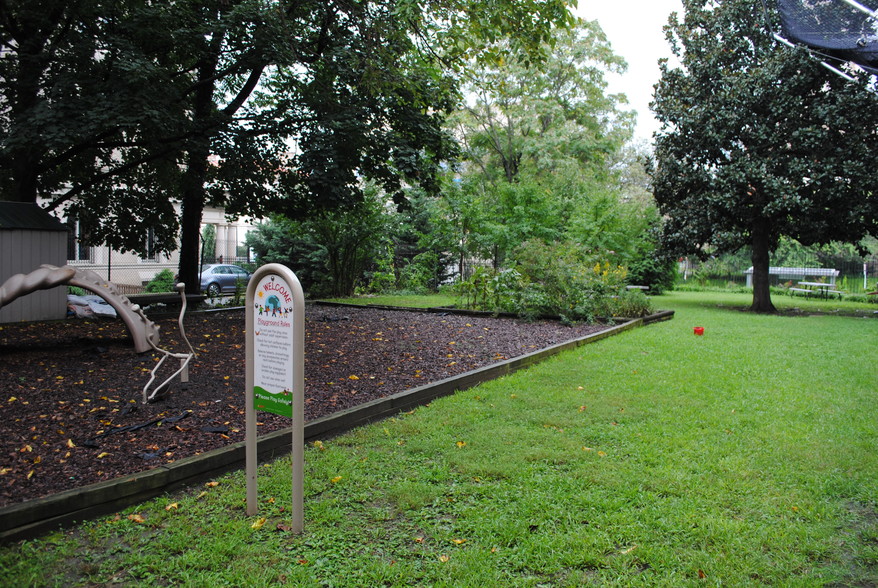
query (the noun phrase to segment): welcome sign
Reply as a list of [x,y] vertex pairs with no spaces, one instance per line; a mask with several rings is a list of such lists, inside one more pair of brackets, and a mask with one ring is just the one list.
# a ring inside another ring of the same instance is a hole
[[293,377],[292,368],[293,345],[294,337],[293,320],[294,309],[292,288],[282,276],[275,274],[270,274],[263,277],[256,285],[253,304],[248,311],[254,314],[253,320],[254,326],[253,336],[254,354],[254,408],[264,411],[292,418]]
[[252,516],[258,513],[258,470],[257,466],[258,448],[256,410],[292,417],[292,511],[292,531],[297,533],[303,530],[304,399],[304,295],[298,279],[290,269],[280,264],[266,264],[254,272],[247,289],[245,318],[246,340],[245,413],[245,452],[247,496],[247,515]]

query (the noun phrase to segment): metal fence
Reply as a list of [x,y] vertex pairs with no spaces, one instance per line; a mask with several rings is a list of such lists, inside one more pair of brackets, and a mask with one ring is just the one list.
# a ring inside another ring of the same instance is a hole
[[[791,268],[823,268],[839,270],[839,274],[835,281],[836,286],[843,291],[853,294],[878,290],[878,255],[873,255],[866,258],[854,259],[834,259],[820,260],[810,256],[803,256],[797,259],[788,258],[783,260],[782,264],[771,263]],[[747,262],[722,258],[713,259],[702,262],[684,257],[679,263],[679,280],[684,283],[696,283],[701,286],[742,287],[747,286],[747,270],[752,266]],[[788,275],[769,275],[770,285],[779,286],[790,286],[796,280]]]
[[[115,284],[122,294],[135,294],[143,292],[146,285],[161,272],[166,270],[177,276],[179,264],[179,252],[174,252],[169,255],[161,254],[145,257],[129,252],[123,253],[107,247],[91,247],[68,251],[68,257],[76,257],[67,261],[68,265],[93,271],[101,277]],[[202,265],[214,263],[227,263],[239,265],[249,264],[253,261],[249,256],[227,255],[204,255],[202,257]],[[232,243],[217,242],[216,251],[225,251],[248,254],[246,248],[237,247]]]

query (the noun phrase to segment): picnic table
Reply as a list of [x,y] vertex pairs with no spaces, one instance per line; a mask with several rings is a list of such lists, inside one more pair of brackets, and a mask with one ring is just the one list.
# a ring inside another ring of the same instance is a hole
[[790,293],[799,292],[806,296],[817,296],[823,298],[827,298],[831,295],[838,295],[841,299],[842,292],[835,289],[835,284],[820,282],[811,282],[802,281],[798,282],[798,287],[790,287],[789,289]]

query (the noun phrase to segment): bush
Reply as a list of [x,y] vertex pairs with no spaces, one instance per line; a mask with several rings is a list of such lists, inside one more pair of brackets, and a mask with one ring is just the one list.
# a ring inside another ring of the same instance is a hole
[[600,309],[600,315],[608,318],[615,317],[635,318],[648,315],[654,312],[652,304],[649,298],[641,290],[625,290],[617,296],[606,299],[604,307]]
[[[477,270],[470,279],[458,284],[456,292],[462,306],[498,312],[512,312],[530,320],[541,316],[559,316],[563,322],[594,322],[598,317],[607,315],[613,297],[623,291],[626,274],[625,269],[611,264],[585,252],[573,244],[563,243],[548,245],[540,241],[528,241],[515,251],[515,264],[512,268],[496,273],[484,268]],[[625,311],[643,303],[637,297],[632,297]]]
[[173,273],[168,269],[163,269],[145,286],[144,291],[148,293],[174,292],[176,283]]

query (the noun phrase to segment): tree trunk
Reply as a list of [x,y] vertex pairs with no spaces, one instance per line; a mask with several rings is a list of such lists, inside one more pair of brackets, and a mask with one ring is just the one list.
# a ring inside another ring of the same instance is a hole
[[770,240],[768,219],[759,218],[754,221],[751,234],[752,244],[752,254],[751,259],[753,266],[753,299],[750,311],[764,313],[772,313],[777,312],[771,301],[769,278],[770,256],[769,244]]
[[200,260],[199,251],[201,231],[201,222],[206,199],[205,186],[212,133],[212,119],[216,116],[213,98],[215,87],[214,78],[219,58],[219,37],[213,41],[215,45],[200,64],[198,69],[200,84],[194,93],[193,102],[193,121],[196,128],[202,129],[202,133],[191,140],[186,147],[187,157],[187,167],[183,175],[181,192],[182,208],[180,243],[179,279],[186,284],[186,294],[200,294]]
[[199,254],[201,223],[204,205],[203,185],[204,171],[206,167],[206,157],[202,160],[204,164],[201,171],[192,168],[199,165],[196,154],[191,154],[190,161],[190,166],[185,175],[185,185],[182,196],[181,235],[179,265],[179,280],[186,284],[186,294],[200,294],[200,258]]

